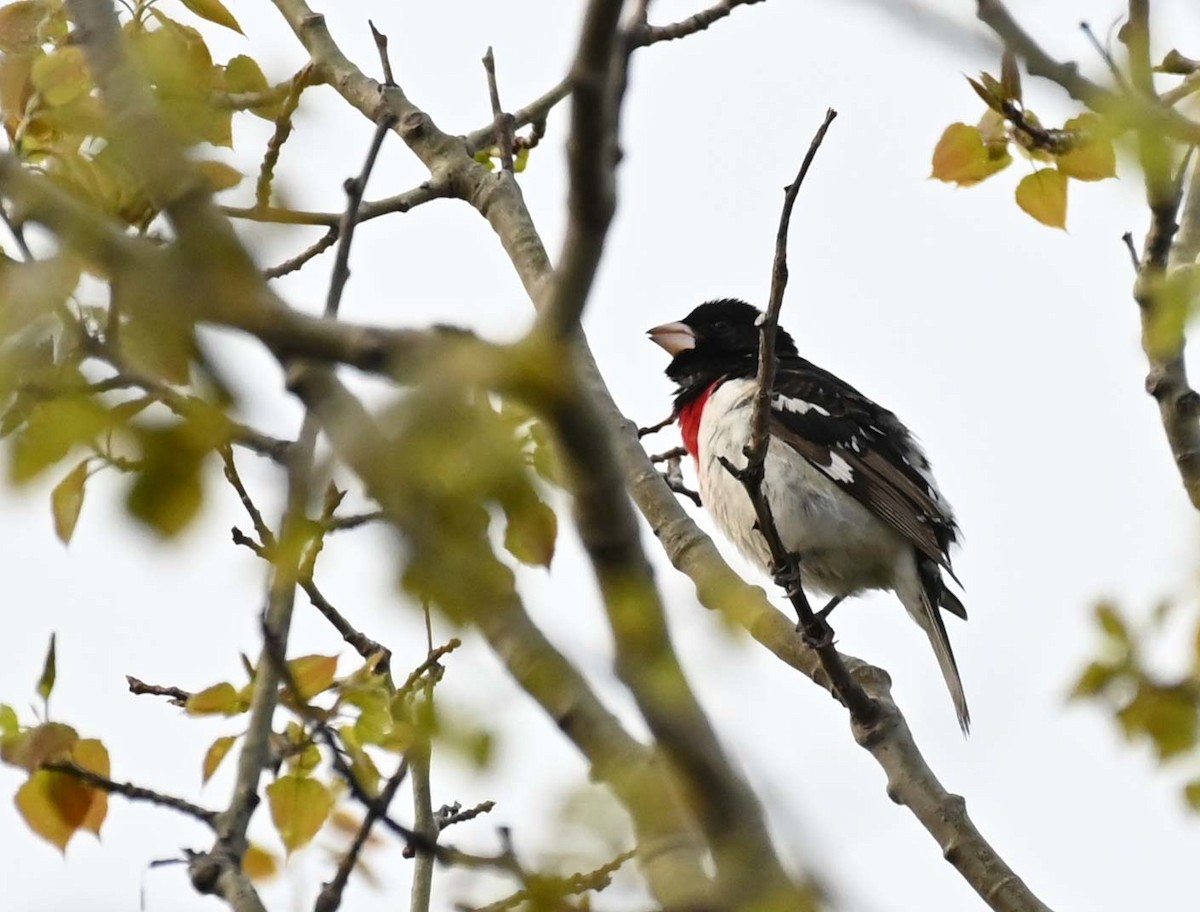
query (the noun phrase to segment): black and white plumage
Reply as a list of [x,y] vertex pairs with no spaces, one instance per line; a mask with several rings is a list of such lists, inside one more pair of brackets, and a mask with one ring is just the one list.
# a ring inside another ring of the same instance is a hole
[[[943,571],[953,578],[949,552],[959,533],[950,507],[936,486],[927,458],[906,427],[890,412],[835,376],[800,357],[791,336],[779,328],[776,338],[777,368],[770,403],[768,448],[763,487],[784,547],[799,556],[802,581],[808,589],[840,599],[870,589],[892,590],[930,639],[964,732],[969,728],[969,715],[961,680],[939,608],[966,619],[966,610],[944,583]],[[681,321],[653,328],[648,334],[673,357],[666,374],[679,385],[674,406],[686,447],[695,459],[701,498],[722,532],[751,560],[770,573],[772,562],[767,544],[756,528],[755,512],[741,483],[721,464],[722,457],[737,467],[744,466],[757,383],[760,311],[742,301],[723,299],[703,303]]]

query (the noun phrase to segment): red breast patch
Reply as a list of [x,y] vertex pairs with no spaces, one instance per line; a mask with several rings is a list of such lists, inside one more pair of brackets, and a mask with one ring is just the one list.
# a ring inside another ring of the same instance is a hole
[[722,380],[718,380],[711,384],[679,410],[678,420],[684,445],[693,458],[698,460],[698,437],[701,420],[704,408],[712,393]]

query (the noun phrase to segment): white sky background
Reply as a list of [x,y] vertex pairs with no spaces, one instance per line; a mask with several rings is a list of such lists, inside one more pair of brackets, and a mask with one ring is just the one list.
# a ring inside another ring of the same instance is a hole
[[[898,698],[930,762],[948,787],[963,794],[980,829],[1042,898],[1059,911],[1178,907],[1193,892],[1198,823],[1183,810],[1176,786],[1186,769],[1160,773],[1146,750],[1128,748],[1099,711],[1063,705],[1071,678],[1095,648],[1090,605],[1108,595],[1144,614],[1160,595],[1192,596],[1196,528],[1148,396],[1122,231],[1144,232],[1147,217],[1134,168],[1123,162],[1124,181],[1071,186],[1070,234],[1041,227],[1015,208],[1011,190],[1030,166],[1021,160],[983,186],[960,192],[927,179],[931,149],[947,123],[977,120],[982,106],[960,76],[999,63],[900,24],[872,3],[774,1],[740,10],[702,35],[639,52],[626,108],[618,215],[585,322],[615,399],[641,424],[663,417],[670,406],[664,356],[642,333],[712,296],[765,300],[779,203],[827,105],[841,112],[800,195],[790,240],[792,278],[782,318],[805,354],[896,410],[926,444],[967,536],[957,560],[972,621],[949,623],[972,706],[974,733],[963,741],[926,641],[889,594],[854,601],[834,616],[842,648],[890,669]],[[238,651],[256,654],[264,568],[228,540],[229,525],[247,523],[214,466],[204,518],[176,544],[159,544],[120,515],[122,480],[95,478],[70,550],[53,538],[47,492],[69,465],[21,491],[0,490],[5,594],[0,700],[26,708],[51,630],[59,633],[59,679],[52,714],[109,745],[116,776],[219,807],[227,800],[233,763],[200,791],[200,756],[216,735],[240,732],[243,720],[193,720],[158,700],[128,696],[123,675],[195,689],[239,675]],[[824,693],[741,636],[728,636],[696,602],[689,582],[658,560],[678,649],[719,733],[766,803],[785,857],[821,872],[846,910],[886,912],[983,908],[910,814],[887,801],[879,768],[849,737],[844,713]],[[582,4],[548,0],[443,3],[319,2],[343,48],[369,72],[377,69],[367,16],[390,36],[397,79],[444,129],[467,132],[490,119],[481,55],[494,44],[503,100],[512,109],[540,94],[566,72]],[[440,202],[360,228],[342,312],[348,319],[409,327],[452,321],[506,339],[527,327],[532,309],[485,222],[461,202]],[[577,755],[474,641],[447,661],[443,705],[498,727],[499,764],[482,778],[442,751],[434,761],[434,802],[497,800],[492,816],[448,832],[446,841],[485,852],[498,848],[494,826],[508,823],[527,862],[582,842],[547,824],[585,773]],[[102,843],[80,834],[63,859],[27,831],[5,798],[0,804],[0,909],[27,912],[136,910],[143,882],[148,912],[216,910],[216,901],[194,895],[181,868],[145,871],[147,862],[210,844],[203,828],[168,812],[113,799]],[[317,570],[321,589],[367,633],[393,647],[400,672],[425,653],[419,616],[393,592],[394,553],[386,533],[370,531],[332,538]],[[310,91],[280,166],[287,200],[297,207],[341,209],[343,179],[359,170],[372,127],[325,88]],[[610,647],[589,573],[572,538],[564,536],[552,574],[524,574],[529,610],[624,714],[632,705],[610,674]],[[1103,71],[1076,23],[1087,16],[1102,36],[1123,4],[1024,1],[1011,8],[1051,51]],[[221,356],[243,391],[247,416],[278,434],[293,436],[299,411],[283,395],[278,370],[253,346],[240,341]],[[212,35],[216,57],[251,51],[276,80],[298,69],[303,54],[268,3],[229,2],[250,37]],[[556,252],[564,219],[564,105],[520,181],[549,250]],[[351,885],[343,908],[357,912],[406,908],[410,864],[393,846],[372,858],[384,888]],[[264,894],[272,910],[307,909],[330,868],[310,849]],[[1156,3],[1156,51],[1200,52],[1200,14],[1182,0]],[[372,199],[411,187],[426,175],[397,139],[390,138],[367,194]],[[301,601],[291,652],[341,652],[345,671],[358,657]],[[320,308],[332,253],[277,286],[297,307]],[[320,229],[249,231],[264,266],[299,252]],[[235,121],[238,163],[252,174],[270,127],[248,116]],[[277,515],[279,472],[245,455],[243,472],[270,516]],[[1047,120],[1073,113],[1058,89],[1026,81],[1027,102]],[[467,892],[465,876],[438,874],[434,907],[503,895]],[[653,19],[675,20],[703,4],[661,0]],[[21,774],[0,767],[0,792],[13,793]],[[968,24],[974,3],[941,3]],[[1175,657],[1191,655],[1188,634],[1180,630]],[[272,845],[265,808],[255,832]],[[410,819],[404,791],[396,815]]]

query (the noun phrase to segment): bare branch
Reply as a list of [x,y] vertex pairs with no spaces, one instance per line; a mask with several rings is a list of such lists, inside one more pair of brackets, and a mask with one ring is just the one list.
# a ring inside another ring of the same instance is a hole
[[217,816],[215,812],[200,807],[180,798],[128,783],[120,783],[95,773],[69,761],[55,761],[42,764],[40,768],[69,775],[89,786],[111,794],[118,794],[131,801],[144,802],[171,809],[200,821],[210,828],[214,827]]
[[495,139],[501,160],[502,171],[513,173],[513,147],[514,121],[512,115],[504,113],[499,96],[493,49],[489,46],[482,60],[487,76],[490,102],[493,114]]
[[349,849],[338,865],[334,878],[323,886],[314,905],[314,912],[336,912],[340,907],[343,893],[363,848],[375,824],[385,815],[408,772],[408,762],[406,758],[401,761],[396,770],[389,778],[378,798],[368,806],[364,819]]
[[728,16],[737,7],[755,4],[763,0],[722,0],[712,6],[677,22],[659,26],[652,26],[645,24],[634,32],[636,44],[640,46],[646,46],[660,42],[684,38],[706,29],[714,23]]
[[167,697],[174,706],[184,707],[192,694],[177,687],[171,686],[164,686],[148,684],[130,675],[126,675],[126,680],[131,693],[137,695],[151,695]]
[[338,236],[338,231],[337,227],[330,227],[322,237],[299,254],[275,266],[263,271],[264,278],[271,279],[278,278],[299,270],[314,258],[324,252],[336,243]]

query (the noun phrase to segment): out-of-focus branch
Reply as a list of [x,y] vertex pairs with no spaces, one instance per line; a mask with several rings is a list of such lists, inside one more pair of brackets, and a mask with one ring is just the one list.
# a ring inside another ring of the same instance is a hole
[[[704,871],[694,831],[676,788],[653,753],[631,737],[595,695],[579,672],[553,647],[528,616],[515,593],[471,618],[517,682],[528,692],[589,761],[595,777],[609,785],[633,817],[643,872],[656,899],[667,908],[701,906],[712,896],[712,884]],[[337,455],[358,474],[386,513],[395,509],[390,501],[392,461],[380,457],[389,451],[384,436],[360,404],[331,373],[298,365],[289,372],[289,386],[320,419]]]
[[581,37],[570,74],[573,85],[570,134],[567,143],[568,171],[568,222],[553,281],[547,288],[547,298],[540,304],[538,321],[541,328],[553,336],[566,337],[577,329],[597,269],[616,204],[616,177],[619,101],[616,95],[618,32],[622,0],[594,0],[587,5]]

